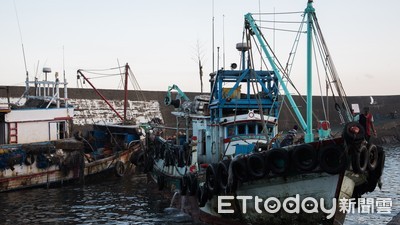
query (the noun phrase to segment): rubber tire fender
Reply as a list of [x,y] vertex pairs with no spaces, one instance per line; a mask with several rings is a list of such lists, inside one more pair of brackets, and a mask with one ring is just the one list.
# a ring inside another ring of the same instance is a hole
[[289,157],[288,152],[286,149],[282,148],[275,148],[266,152],[265,157],[266,163],[268,167],[274,174],[281,175],[287,172],[289,165]]
[[35,155],[30,153],[29,152],[26,156],[25,162],[24,160],[25,165],[29,165],[28,166],[33,164],[35,161]]
[[183,196],[187,194],[188,185],[187,181],[188,182],[187,176],[185,173],[185,175],[181,177],[180,182],[180,194]]
[[361,145],[358,149],[354,149],[354,150],[352,153],[352,167],[354,172],[357,173],[362,173],[366,171],[369,163],[369,154],[368,149],[365,145]]
[[188,184],[188,188],[189,194],[190,196],[194,196],[196,194],[198,186],[198,182],[197,178],[195,174],[190,173],[188,176],[188,180],[187,178]]
[[116,176],[121,177],[123,177],[124,176],[126,171],[125,164],[121,161],[117,161],[115,164],[114,171],[115,169]]
[[371,144],[368,149],[368,170],[370,171],[374,171],[377,167],[378,165],[379,155],[377,146],[373,144]]
[[335,145],[331,144],[332,145],[327,145],[322,147],[319,151],[318,156],[318,161],[321,168],[321,169],[327,173],[332,174],[338,174],[345,171],[348,165],[348,157],[343,146],[339,145]]
[[232,172],[234,176],[234,180],[235,179],[242,182],[247,181],[248,177],[247,162],[246,163],[247,159],[245,158],[239,158],[241,159],[236,159],[231,162],[232,164]]
[[[360,123],[356,122],[350,122],[346,124],[345,124],[342,135],[345,141],[350,145],[355,144],[359,144],[364,140],[365,136],[365,130],[363,126]],[[356,134],[354,134],[351,130],[352,127],[357,127],[359,130],[360,131]]]
[[315,169],[318,164],[318,157],[316,149],[311,145],[309,144],[301,144],[303,145],[296,146],[293,150],[291,156],[292,161],[295,167],[298,171],[302,171],[309,172]]
[[230,160],[223,160],[218,163],[217,170],[217,175],[218,185],[221,190],[226,190],[228,184],[229,170]]
[[256,153],[249,155],[249,156],[247,160],[247,165],[248,171],[251,176],[256,179],[259,179],[265,176],[267,169],[265,160],[264,156],[260,153]]
[[212,193],[217,194],[219,190],[217,172],[217,168],[218,164],[214,163],[210,164],[209,164],[206,170],[206,184],[208,188],[208,190]]
[[157,176],[157,183],[159,191],[162,191],[164,189],[165,183],[165,179],[164,175],[160,174]]
[[197,194],[198,199],[198,203],[199,207],[204,207],[207,202],[209,197],[208,196],[208,188],[203,185],[201,186],[199,186]]

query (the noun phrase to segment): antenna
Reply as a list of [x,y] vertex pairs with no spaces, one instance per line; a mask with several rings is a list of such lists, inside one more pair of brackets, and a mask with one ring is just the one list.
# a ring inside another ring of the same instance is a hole
[[215,62],[215,58],[214,45],[215,44],[214,41],[214,0],[212,2],[212,70],[214,73],[215,69],[215,65],[214,67]]
[[223,67],[225,70],[225,31],[224,27],[225,29],[224,21],[225,15],[223,15],[223,47],[222,45],[223,51]]
[[20,39],[22,47],[22,51],[23,55],[24,63],[26,74],[27,80],[28,78],[28,72],[26,63],[26,59],[25,54],[23,42],[21,29],[20,26],[19,18],[18,16],[17,9],[16,5],[15,0],[12,2],[14,3],[14,7],[17,20],[18,26],[20,37]]
[[[260,70],[262,70],[263,66],[263,57],[262,59],[263,51],[261,47],[260,52]],[[259,11],[259,18],[260,28],[261,26],[262,21],[261,18],[261,4],[260,0],[258,1]]]
[[65,55],[64,44],[63,47],[63,78],[64,82],[66,78],[65,75]]

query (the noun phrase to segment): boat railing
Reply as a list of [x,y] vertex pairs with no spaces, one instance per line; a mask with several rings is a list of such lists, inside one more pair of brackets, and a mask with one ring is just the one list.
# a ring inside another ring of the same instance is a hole
[[[47,101],[49,102],[46,108],[48,108],[49,107],[51,103],[56,103],[58,109],[61,105],[61,102],[64,102],[65,107],[67,107],[68,94],[67,93],[67,84],[68,84],[65,79],[64,82],[60,82],[58,78],[57,79],[57,75],[55,81],[49,81],[47,80],[39,81],[36,77],[34,81],[32,81],[26,80],[26,90],[24,96],[27,99],[37,99]],[[64,91],[63,95],[60,94],[60,85],[64,85]],[[34,89],[34,95],[30,95],[29,88],[33,87]]]

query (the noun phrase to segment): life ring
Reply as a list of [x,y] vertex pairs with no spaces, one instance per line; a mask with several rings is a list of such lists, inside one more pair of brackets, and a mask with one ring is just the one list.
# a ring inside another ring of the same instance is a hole
[[363,126],[357,122],[350,122],[346,124],[345,123],[344,129],[342,135],[344,139],[349,145],[353,145],[353,144],[357,145],[361,143],[364,140],[365,136],[365,130]]
[[238,158],[240,159],[236,159],[231,162],[232,164],[232,172],[234,176],[234,179],[236,179],[243,182],[244,180],[245,182],[248,178],[248,174],[246,162],[247,159],[245,158]]
[[271,171],[275,174],[280,175],[284,174],[287,170],[289,165],[288,154],[287,150],[286,150],[282,148],[277,148],[267,151],[265,156],[267,165]]
[[157,180],[158,188],[160,191],[164,189],[165,181],[165,179],[163,175],[161,174],[157,176]]
[[225,191],[228,185],[229,170],[230,160],[223,160],[218,163],[217,169],[217,173],[218,185],[220,189]]
[[188,183],[188,188],[189,194],[190,196],[194,196],[196,194],[198,186],[198,182],[196,176],[194,174],[190,173],[187,177]]
[[115,164],[115,172],[118,177],[123,177],[125,173],[126,168],[125,167],[124,163],[121,161],[117,161]]
[[264,157],[259,153],[254,153],[256,154],[252,154],[248,157],[247,162],[248,171],[251,176],[256,179],[259,179],[263,177],[266,173],[266,165]]
[[364,145],[363,145],[359,147],[361,148],[355,149],[352,153],[352,167],[354,172],[357,173],[361,173],[365,172],[368,166],[368,164],[369,156],[367,147]]
[[217,165],[216,163],[212,163],[211,165],[210,163],[206,170],[206,184],[208,188],[208,190],[212,193],[213,193],[217,194],[219,190],[218,186],[217,169]]
[[320,149],[318,155],[318,159],[321,169],[326,172],[330,174],[337,174],[345,171],[347,167],[348,163],[348,159],[347,154],[344,149],[341,145],[326,145]]
[[379,157],[378,148],[377,149],[376,145],[371,144],[368,149],[368,156],[369,154],[368,161],[368,170],[371,171],[375,170],[378,164]]
[[312,145],[308,144],[301,144],[303,145],[296,146],[293,150],[291,156],[292,161],[298,171],[304,171],[308,172],[311,171],[315,169],[318,163],[317,153],[315,148]]
[[35,158],[34,154],[29,153],[29,154],[26,155],[25,162],[24,160],[25,165],[29,165],[28,166],[33,164],[35,162]]
[[250,111],[248,114],[249,119],[250,118],[253,118],[254,116],[255,115],[253,111]]

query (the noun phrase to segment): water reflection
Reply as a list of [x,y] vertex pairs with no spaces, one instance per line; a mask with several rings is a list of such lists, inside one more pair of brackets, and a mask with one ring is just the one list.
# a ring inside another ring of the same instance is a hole
[[[131,178],[117,179],[113,179],[95,184],[88,184],[84,186],[68,186],[60,188],[48,189],[32,189],[0,194],[0,199],[1,205],[0,216],[3,220],[0,223],[11,224],[31,223],[44,224],[175,224],[175,220],[174,215],[167,215],[163,210],[169,206],[169,201],[164,198],[156,191],[150,190],[147,185],[147,177],[140,175]],[[192,224],[190,220],[188,224]]]

